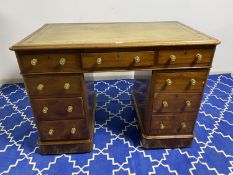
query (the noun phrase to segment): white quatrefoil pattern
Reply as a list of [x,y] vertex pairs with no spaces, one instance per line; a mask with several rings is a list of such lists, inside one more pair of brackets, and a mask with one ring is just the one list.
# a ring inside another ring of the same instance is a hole
[[233,174],[233,79],[230,74],[210,75],[209,76],[195,128],[196,137],[191,148],[175,149],[164,149],[146,150],[142,149],[139,139],[138,126],[136,120],[136,116],[131,97],[131,91],[134,84],[134,80],[117,80],[99,81],[95,82],[95,88],[97,92],[97,104],[95,128],[94,143],[94,149],[91,153],[79,154],[45,155],[40,155],[37,145],[37,141],[38,135],[28,97],[23,84],[5,84],[1,86],[0,91],[0,175],[54,175],[86,174],[95,175],[120,175],[133,174],[137,175],[158,174],[164,175],[171,174],[178,175],[198,174],[196,175],[229,174]]

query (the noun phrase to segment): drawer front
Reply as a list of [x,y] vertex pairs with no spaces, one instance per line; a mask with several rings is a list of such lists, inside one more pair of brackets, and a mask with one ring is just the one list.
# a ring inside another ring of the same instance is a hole
[[198,114],[190,113],[183,113],[185,114],[175,115],[154,115],[152,116],[151,125],[151,129],[150,133],[153,134],[158,135],[163,134],[161,135],[180,134],[192,134],[195,123],[196,115]]
[[155,55],[153,51],[144,51],[140,52],[118,52],[98,53],[82,53],[81,56],[82,64],[82,68],[87,69],[105,68],[124,67],[128,68],[132,67],[149,66],[153,66],[154,64],[154,55]]
[[202,96],[201,93],[155,93],[154,96],[153,113],[170,113],[177,112],[175,113],[184,112],[196,112],[200,109],[199,108],[201,101]]
[[58,140],[70,140],[83,139],[87,139],[88,137],[88,127],[85,121],[86,120],[81,119],[79,120],[72,120],[48,121],[42,121],[38,122],[38,126],[39,134],[41,141]]
[[184,66],[209,66],[211,65],[214,54],[214,49],[189,49],[185,50],[184,49],[180,50],[163,50],[159,51],[158,61],[158,65],[161,65],[165,67]]
[[78,97],[74,98],[60,98],[40,99],[31,99],[31,104],[35,115],[39,121],[44,120],[57,120],[61,119],[62,120],[76,118],[83,118],[84,116],[83,103],[82,97]]
[[155,92],[202,92],[205,84],[205,82],[208,76],[208,70],[190,71],[182,71],[176,70],[176,71],[156,72],[154,74],[155,88]]
[[78,72],[76,71],[80,70],[80,62],[78,54],[72,54],[69,53],[65,54],[48,54],[28,55],[19,55],[18,57],[20,60],[21,66],[20,66],[22,74],[23,73],[36,73],[55,72]]
[[26,84],[27,90],[30,96],[56,96],[75,95],[80,95],[82,90],[81,85],[81,76],[77,75],[52,75],[48,76],[35,76],[31,77],[27,76],[24,76],[24,80]]

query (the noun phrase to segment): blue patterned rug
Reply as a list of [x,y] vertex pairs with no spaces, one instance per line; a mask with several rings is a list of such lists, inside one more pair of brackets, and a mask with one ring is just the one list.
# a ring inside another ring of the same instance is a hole
[[233,174],[233,78],[228,74],[211,75],[208,80],[195,129],[196,137],[191,148],[177,149],[169,149],[143,150],[140,143],[137,125],[130,92],[134,84],[134,80],[125,80],[99,81],[94,84],[97,91],[97,105],[95,129],[94,144],[94,149],[91,153],[81,154],[45,155],[43,156],[38,153],[37,140],[37,132],[26,92],[23,84],[5,84],[0,89],[0,174],[24,175],[35,174],[60,175],[79,174],[102,175],[109,175],[113,174],[117,175],[134,174],[140,175],[149,174],[159,174],[163,175],[170,174],[199,174],[203,175],[216,174]]

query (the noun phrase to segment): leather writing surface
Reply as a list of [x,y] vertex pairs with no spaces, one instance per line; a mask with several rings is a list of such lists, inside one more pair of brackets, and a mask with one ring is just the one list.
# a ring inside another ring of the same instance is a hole
[[76,48],[103,47],[119,47],[128,46],[126,47],[135,46],[145,46],[172,45],[177,45],[204,44],[217,44],[220,42],[218,40],[209,36],[199,32],[178,22],[144,22],[142,23],[107,23],[69,24],[49,24],[45,25],[40,29],[28,37],[12,47],[11,49],[24,48],[32,48],[37,47],[42,48],[46,47],[47,48],[54,46],[59,46],[63,48],[71,47]]

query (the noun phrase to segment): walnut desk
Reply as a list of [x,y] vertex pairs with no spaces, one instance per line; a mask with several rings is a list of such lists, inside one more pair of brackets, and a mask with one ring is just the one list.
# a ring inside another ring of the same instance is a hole
[[39,134],[38,143],[41,153],[46,154],[85,152],[91,151],[93,147],[93,140],[95,105],[95,97],[92,72],[117,71],[135,71],[135,84],[133,92],[133,98],[138,120],[142,145],[146,148],[165,148],[186,147],[190,146],[194,137],[193,131],[205,85],[212,62],[216,45],[220,43],[217,39],[206,35],[178,22],[147,22],[141,23],[65,24],[47,24],[10,48],[15,51],[20,68],[30,100]]

